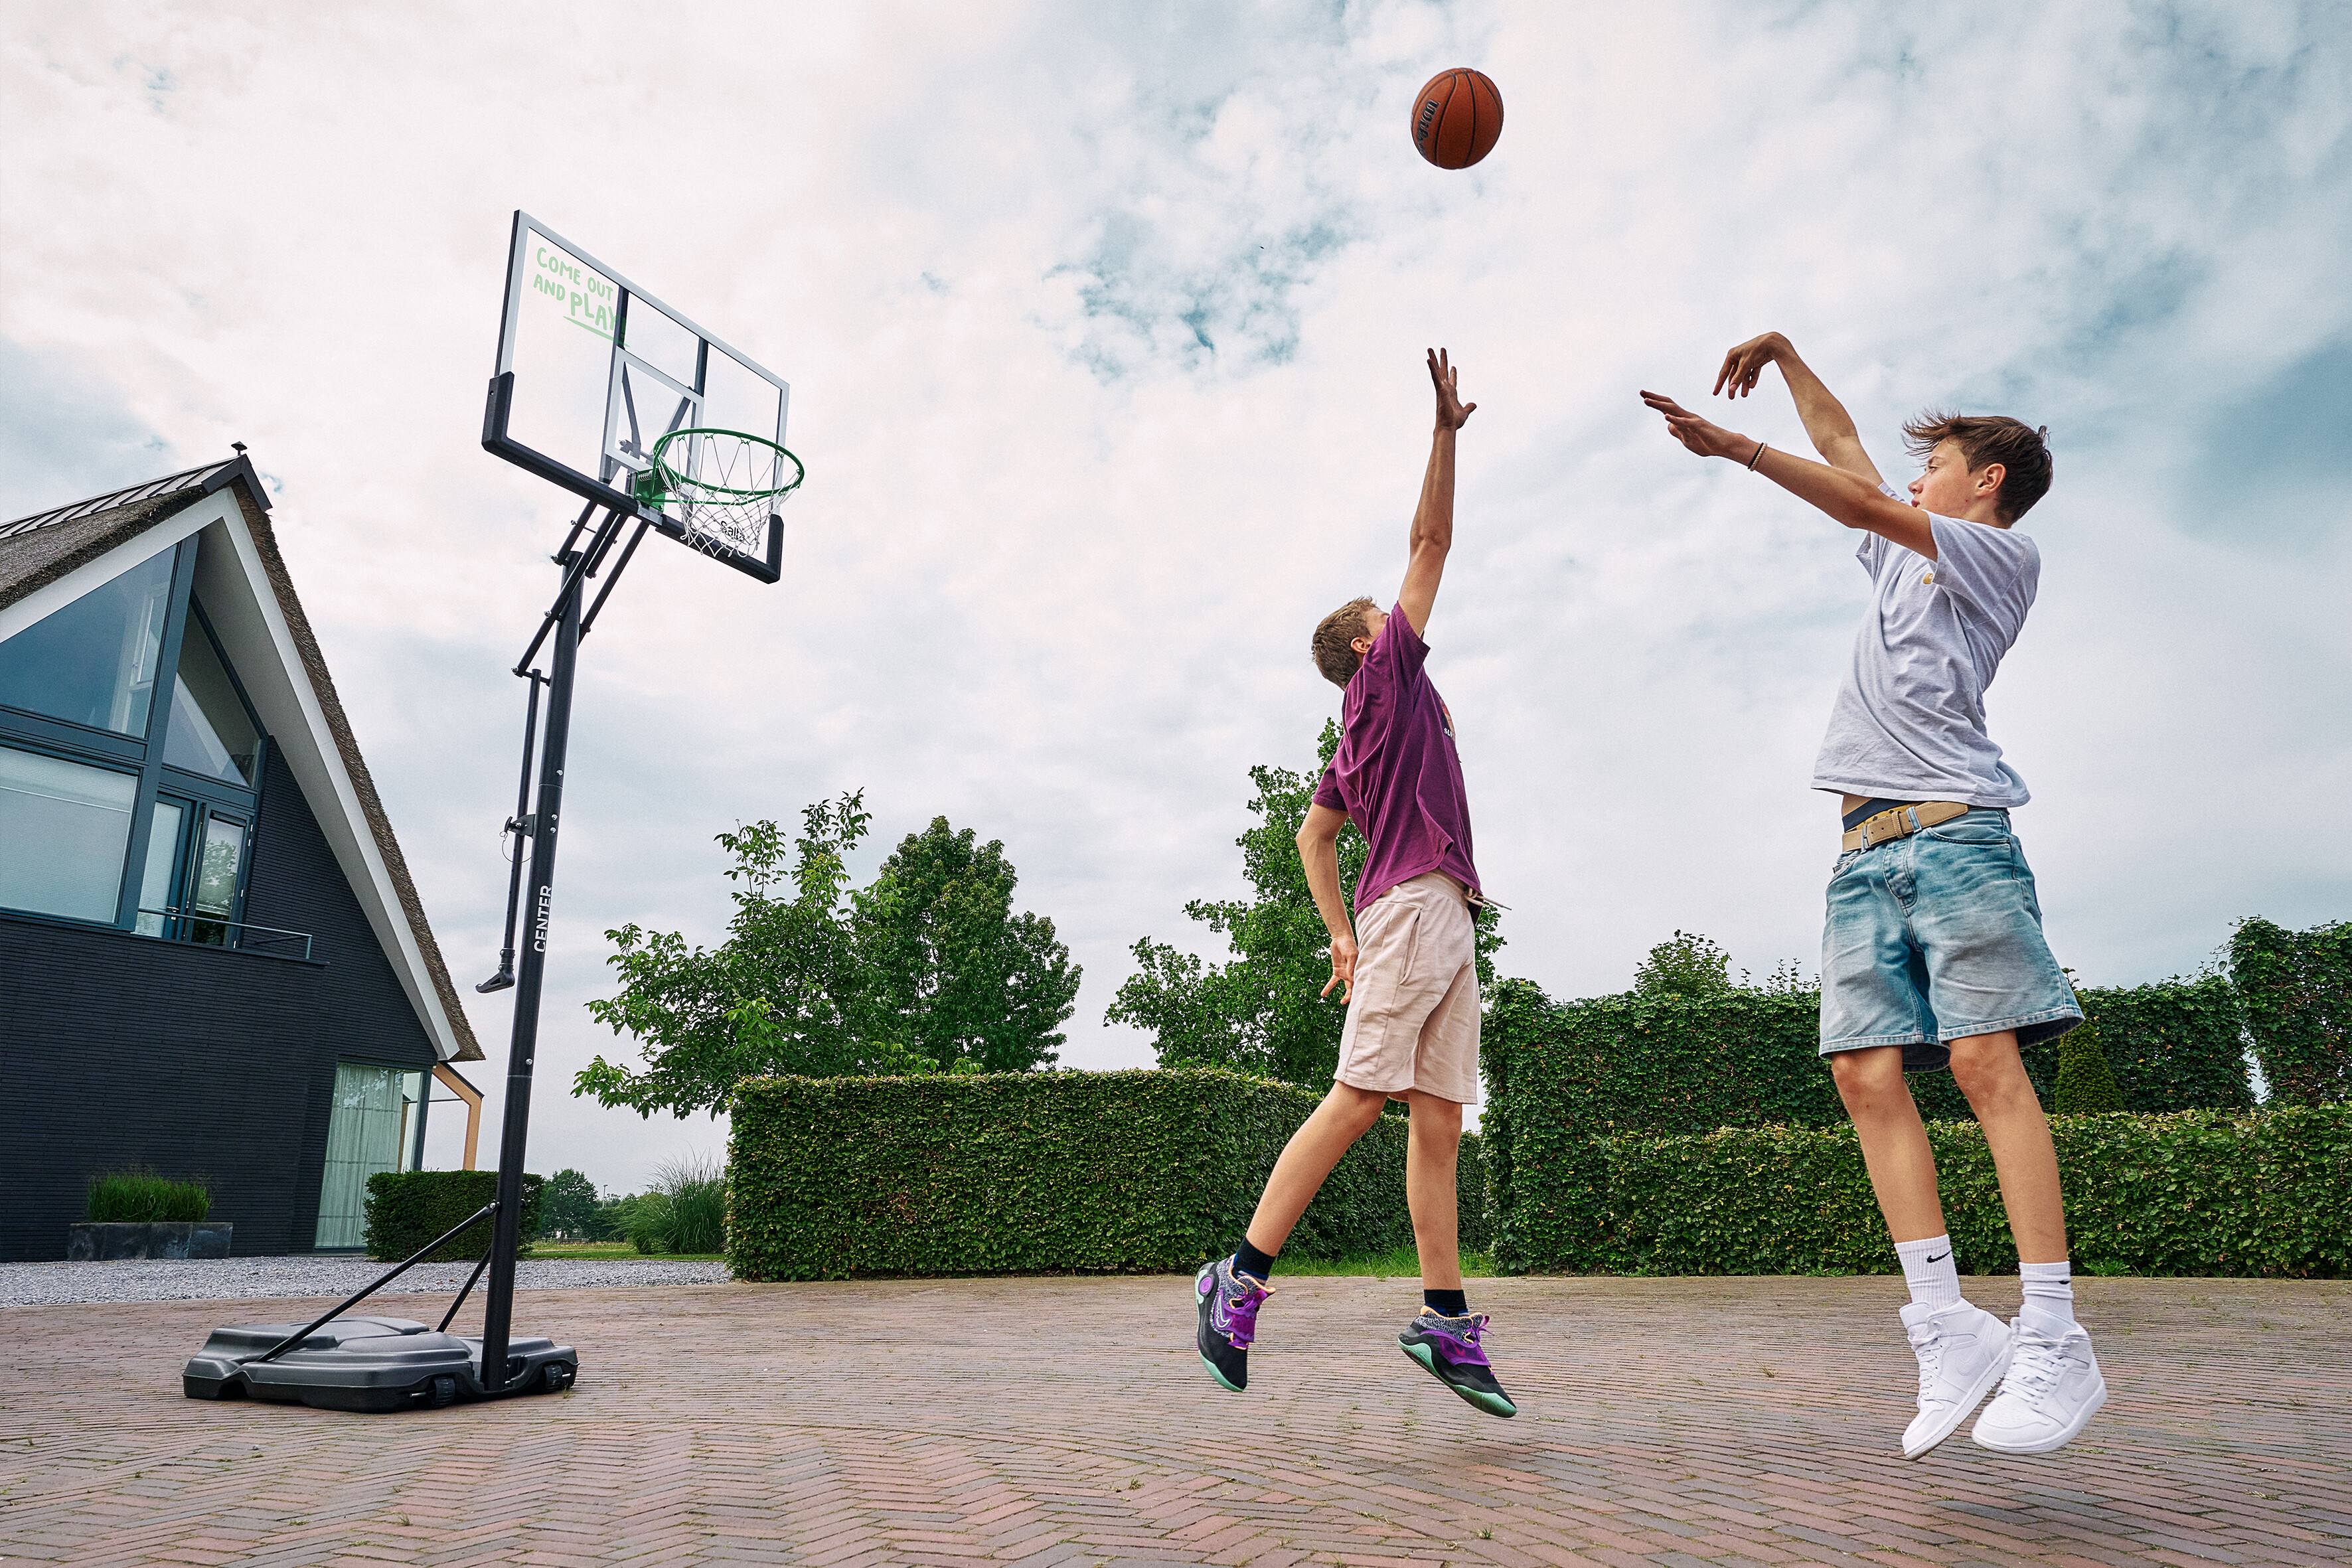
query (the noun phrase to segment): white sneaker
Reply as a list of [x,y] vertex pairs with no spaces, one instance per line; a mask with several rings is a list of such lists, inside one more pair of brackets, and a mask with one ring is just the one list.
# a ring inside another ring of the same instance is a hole
[[2023,1313],[2013,1322],[2013,1355],[2002,1388],[1973,1428],[1974,1442],[1990,1449],[2015,1455],[2053,1452],[2073,1439],[2105,1402],[2106,1389],[2086,1333],[2079,1325],[2034,1313]]
[[2011,1365],[2011,1329],[1998,1318],[1963,1300],[1931,1308],[1920,1303],[1907,1304],[1899,1311],[1921,1369],[1916,1414],[1903,1434],[1903,1455],[1906,1459],[1917,1459],[1945,1440],[2003,1376]]

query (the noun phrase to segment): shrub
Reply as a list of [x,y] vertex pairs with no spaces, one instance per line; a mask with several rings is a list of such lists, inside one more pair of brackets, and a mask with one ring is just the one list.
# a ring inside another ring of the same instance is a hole
[[2352,922],[2339,921],[2299,932],[2289,931],[2258,917],[2241,922],[2230,943],[2231,964],[2256,1054],[2274,1100],[2288,1104],[2333,1104],[2352,1098]]
[[[369,1257],[383,1261],[403,1260],[495,1198],[499,1178],[496,1171],[413,1171],[374,1173],[368,1180],[365,1243]],[[492,1215],[431,1253],[426,1261],[476,1260],[487,1254],[497,1220]],[[536,1174],[523,1175],[519,1255],[528,1255],[530,1239],[538,1233],[543,1179]]]
[[2059,1047],[2060,1063],[2051,1109],[2060,1115],[2113,1112],[2126,1110],[2125,1099],[2101,1043],[2098,1022],[2086,1017],[2086,1021],[2062,1037]]
[[87,1198],[86,1220],[95,1223],[201,1222],[207,1217],[212,1201],[203,1184],[173,1182],[142,1168],[100,1173],[92,1180]]
[[[2073,1255],[2086,1268],[2153,1274],[2342,1276],[2352,1262],[2352,1231],[2335,1219],[2352,1203],[2352,1111],[2298,1108],[2268,1113],[2195,1111],[2157,1116],[2114,1114],[2058,1117],[2052,1123],[2065,1186]],[[1893,1272],[1896,1263],[1851,1127],[1727,1129],[1696,1138],[1629,1136],[1595,1143],[1584,1164],[1567,1202],[1586,1223],[1559,1237],[1538,1226],[1523,1231],[1554,1246],[1548,1254],[1523,1246],[1512,1267],[1663,1274]],[[1973,1272],[2013,1272],[2016,1257],[1982,1131],[1972,1122],[1929,1122],[1948,1228],[1963,1267]]]
[[[2158,1113],[2196,1109],[2242,1109],[2253,1103],[2245,1067],[2245,1038],[2239,994],[2227,977],[2216,974],[2191,980],[2178,979],[2134,987],[2084,988],[2078,992],[2089,1026],[2095,1026],[2127,1110]],[[2046,1092],[2055,1086],[2036,1084]]]
[[621,1231],[639,1253],[703,1254],[722,1252],[725,1247],[727,1189],[725,1167],[701,1156],[689,1156],[656,1168],[650,1191],[621,1201]]
[[[1101,1272],[1187,1271],[1235,1244],[1277,1153],[1321,1097],[1305,1089],[1216,1068],[747,1080],[733,1104],[727,1255],[738,1279],[768,1279],[1062,1271]],[[1286,1254],[1322,1258],[1380,1252],[1412,1242],[1402,1185],[1406,1121],[1388,1115],[1341,1161],[1285,1247]],[[1483,1246],[1485,1203],[1477,1141],[1465,1137],[1463,1164],[1464,1247]]]

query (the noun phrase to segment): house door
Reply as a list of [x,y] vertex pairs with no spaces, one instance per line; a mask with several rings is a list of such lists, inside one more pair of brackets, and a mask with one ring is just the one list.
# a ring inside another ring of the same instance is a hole
[[338,1063],[314,1246],[320,1248],[355,1248],[364,1246],[367,1179],[376,1173],[413,1170],[421,1152],[425,1077],[423,1071],[357,1063]]

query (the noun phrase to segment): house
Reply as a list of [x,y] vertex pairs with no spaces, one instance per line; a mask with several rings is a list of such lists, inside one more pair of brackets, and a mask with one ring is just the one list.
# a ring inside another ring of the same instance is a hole
[[358,1248],[368,1174],[415,1166],[436,1082],[467,1105],[465,1165],[473,1166],[480,1099],[452,1064],[483,1059],[270,528],[267,489],[242,452],[236,458],[0,525],[0,1259],[61,1258],[94,1173],[129,1166],[205,1183],[242,1255]]

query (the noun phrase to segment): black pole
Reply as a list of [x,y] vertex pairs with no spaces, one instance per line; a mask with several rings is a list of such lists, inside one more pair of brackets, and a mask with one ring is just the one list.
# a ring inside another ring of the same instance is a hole
[[551,907],[551,892],[585,575],[566,564],[565,592],[558,605],[530,869],[530,915],[528,937],[521,949],[502,1124],[496,1215],[479,1378],[488,1392],[499,1392],[505,1384],[521,1202],[521,1185],[534,1059]]
[[511,987],[514,983],[514,943],[527,840],[530,836],[529,798],[541,687],[546,679],[535,669],[529,672],[530,689],[522,761],[519,777],[516,815],[506,824],[506,832],[514,837],[503,943],[496,974],[475,988],[483,994]]

